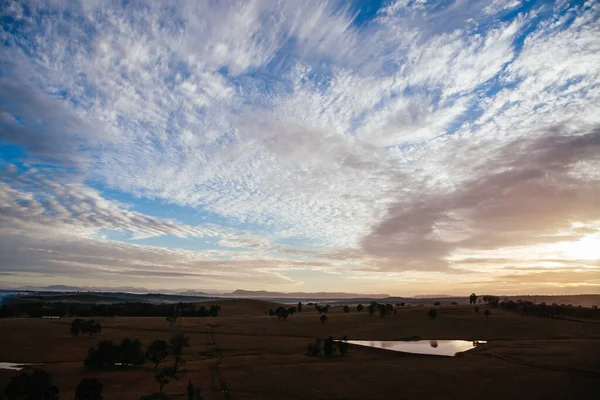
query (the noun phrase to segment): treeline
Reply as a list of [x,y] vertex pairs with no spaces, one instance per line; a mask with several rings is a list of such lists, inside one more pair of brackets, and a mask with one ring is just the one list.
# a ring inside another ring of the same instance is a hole
[[510,300],[499,302],[497,306],[504,309],[521,313],[523,315],[528,315],[554,317],[564,317],[586,319],[600,318],[600,311],[597,306],[590,307],[574,306],[571,304],[556,304],[558,303],[547,304],[544,302],[538,304],[528,301],[517,300],[517,301]]
[[96,317],[113,317],[117,316],[138,317],[164,317],[173,316],[175,309],[178,317],[217,317],[221,307],[215,305],[208,307],[200,306],[196,303],[186,303],[170,304],[166,303],[156,304],[141,302],[130,302],[110,304],[99,304],[93,305],[82,303],[47,302],[29,301],[8,301],[0,308],[0,317],[34,317],[55,316],[62,317],[69,316],[85,318]]

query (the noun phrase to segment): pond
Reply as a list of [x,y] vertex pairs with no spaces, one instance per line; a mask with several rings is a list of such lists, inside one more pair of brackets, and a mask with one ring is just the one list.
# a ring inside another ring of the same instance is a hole
[[487,343],[486,341],[446,340],[427,340],[405,341],[379,341],[357,340],[347,340],[349,344],[378,348],[394,351],[417,354],[448,356],[452,357],[459,353],[472,349],[482,344]]
[[33,364],[21,363],[1,362],[0,363],[0,369],[9,370],[14,370],[19,371],[23,369],[25,367],[29,365],[35,365]]

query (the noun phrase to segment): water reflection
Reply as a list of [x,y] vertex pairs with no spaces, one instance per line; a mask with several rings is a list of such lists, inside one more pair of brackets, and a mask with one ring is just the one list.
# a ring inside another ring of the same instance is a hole
[[27,366],[32,364],[19,363],[1,362],[0,363],[0,369],[9,370],[14,370],[19,371],[21,370]]
[[447,356],[454,356],[458,353],[472,349],[483,343],[488,343],[485,341],[447,340],[429,340],[407,341],[373,341],[347,340],[351,344],[379,348],[395,351],[417,354],[421,354]]

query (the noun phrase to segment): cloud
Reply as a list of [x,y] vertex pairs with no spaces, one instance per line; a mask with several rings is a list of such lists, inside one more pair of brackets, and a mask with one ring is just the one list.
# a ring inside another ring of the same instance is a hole
[[[290,282],[290,271],[348,271],[348,276],[398,274],[407,279],[417,271],[456,279],[477,267],[460,265],[459,259],[488,257],[484,253],[521,244],[535,246],[596,233],[598,164],[599,91],[598,5],[593,3],[392,1],[364,20],[356,7],[342,2],[291,2],[269,1],[118,3],[108,2],[45,2],[35,0],[8,3],[2,10],[0,66],[0,145],[16,145],[25,155],[10,152],[1,185],[3,233],[26,238],[38,238],[42,224],[60,232],[60,240],[36,242],[34,255],[65,247],[59,258],[36,257],[37,268],[86,269],[85,254],[118,248],[119,262],[102,259],[101,263],[156,278],[154,268],[136,268],[128,258],[131,253],[163,269],[167,255],[183,263],[182,271],[172,271],[171,277],[193,276],[229,266],[243,276],[242,258],[251,270],[262,268],[268,282]],[[208,220],[197,225],[143,214],[111,197],[115,192],[173,207],[192,207]],[[127,232],[127,241],[151,237],[164,245],[166,237],[209,238],[214,248],[190,257],[186,252],[100,239],[108,231]],[[574,222],[591,224],[586,234],[572,227]]]
[[543,136],[511,142],[486,159],[486,166],[481,166],[477,175],[452,191],[437,192],[424,196],[417,201],[411,199],[400,202],[388,210],[388,214],[363,241],[363,248],[368,254],[396,259],[401,264],[396,268],[442,268],[448,264],[445,259],[458,249],[490,249],[529,244],[564,241],[565,237],[551,235],[559,230],[568,230],[575,222],[600,220],[600,211],[596,205],[600,194],[598,180],[573,177],[569,172],[577,163],[586,162],[600,167],[600,127],[591,131],[581,134]]

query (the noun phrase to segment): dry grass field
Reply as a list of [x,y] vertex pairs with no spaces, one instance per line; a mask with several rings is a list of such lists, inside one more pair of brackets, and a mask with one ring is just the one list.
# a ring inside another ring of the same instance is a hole
[[[470,306],[438,306],[438,318],[431,320],[426,317],[430,306],[405,308],[385,318],[353,310],[345,315],[340,308],[330,309],[328,322],[321,324],[318,313],[309,307],[281,322],[264,314],[274,303],[250,300],[218,301],[223,310],[218,318],[186,318],[179,329],[190,337],[191,347],[186,349],[179,379],[168,384],[164,389],[170,399],[185,399],[188,380],[202,388],[205,399],[545,399],[600,399],[600,324],[519,315],[495,308],[489,318],[474,315]],[[168,339],[172,333],[164,318],[98,318],[103,327],[101,334],[92,338],[71,336],[69,332],[70,319],[49,320],[20,318],[0,320],[0,361],[39,363],[54,376],[54,381],[61,391],[61,399],[73,399],[76,385],[82,378],[95,376],[104,383],[104,400],[133,399],[158,391],[152,365],[146,364],[135,370],[89,371],[82,366],[88,349],[100,340],[120,341],[126,338],[138,338],[146,345],[156,339]],[[445,339],[488,340],[488,344],[454,357],[423,356],[352,346],[347,357],[309,357],[304,354],[307,344],[316,337],[324,338],[331,335],[359,340],[395,340],[415,336],[425,339]],[[4,387],[15,371],[0,370],[0,387]]]

